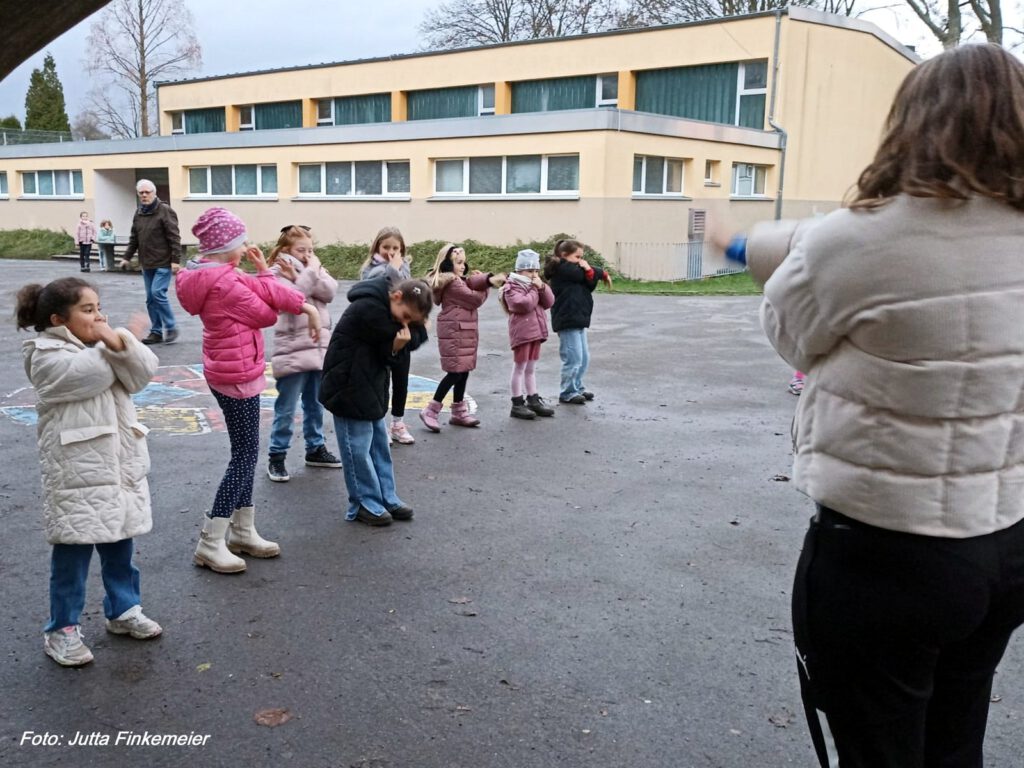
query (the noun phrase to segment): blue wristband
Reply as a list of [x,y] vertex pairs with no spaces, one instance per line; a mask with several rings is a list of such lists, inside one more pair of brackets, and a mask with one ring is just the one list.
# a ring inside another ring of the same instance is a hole
[[747,237],[740,235],[733,238],[725,250],[726,257],[730,260],[746,266],[747,262],[746,255],[746,251]]

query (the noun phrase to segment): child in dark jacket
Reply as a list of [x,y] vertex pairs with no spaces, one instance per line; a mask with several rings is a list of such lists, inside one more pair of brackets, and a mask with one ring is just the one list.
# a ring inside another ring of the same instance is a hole
[[389,368],[413,338],[411,327],[422,326],[430,314],[432,303],[430,287],[421,280],[406,280],[389,289],[386,277],[358,282],[348,293],[349,304],[333,332],[324,363],[320,401],[333,415],[349,500],[346,518],[370,525],[388,525],[394,520],[411,520],[414,511],[397,497],[385,418],[389,402]]
[[510,417],[532,420],[537,416],[549,417],[554,415],[554,410],[545,403],[539,394],[536,382],[535,367],[540,355],[541,344],[548,338],[548,325],[545,312],[555,303],[552,289],[540,279],[540,256],[534,250],[526,249],[518,252],[514,271],[509,274],[499,296],[500,303],[508,314],[510,344],[513,352],[514,366],[511,378],[512,407]]
[[594,398],[594,394],[585,389],[583,379],[589,364],[589,352],[586,329],[590,326],[593,303],[592,293],[598,282],[603,281],[611,288],[612,283],[610,275],[599,267],[592,267],[583,258],[583,245],[574,239],[558,240],[545,266],[544,275],[553,290],[555,300],[551,312],[553,329],[559,336],[559,350],[562,363],[559,402],[565,404],[582,404]]

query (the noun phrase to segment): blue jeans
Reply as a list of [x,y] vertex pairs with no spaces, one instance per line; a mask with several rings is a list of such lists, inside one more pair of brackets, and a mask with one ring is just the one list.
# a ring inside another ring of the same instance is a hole
[[143,274],[146,297],[146,305],[151,323],[150,333],[161,334],[175,329],[175,319],[167,296],[172,274],[170,266],[154,269],[144,269]]
[[104,599],[104,613],[107,619],[115,619],[131,608],[140,604],[140,577],[138,569],[133,565],[134,544],[133,539],[129,538],[117,542],[109,543],[72,545],[68,544],[55,544],[52,551],[50,585],[50,619],[43,631],[49,632],[80,623],[80,616],[85,604],[86,584],[93,547],[100,555],[102,579],[106,593]]
[[307,455],[325,443],[323,432],[323,410],[319,400],[319,394],[322,371],[316,370],[295,373],[276,379],[277,396],[274,406],[274,418],[270,437],[269,454],[283,456],[290,446],[293,434],[294,415],[297,403],[301,396],[303,415],[303,432]]
[[584,392],[583,378],[589,365],[589,352],[586,328],[566,329],[559,332],[559,352],[562,363],[561,370],[561,382],[560,399],[567,399]]
[[392,459],[389,444],[387,427],[383,418],[374,421],[342,418],[335,415],[334,422],[348,494],[349,503],[346,520],[354,520],[360,506],[378,516],[401,504],[396,491]]

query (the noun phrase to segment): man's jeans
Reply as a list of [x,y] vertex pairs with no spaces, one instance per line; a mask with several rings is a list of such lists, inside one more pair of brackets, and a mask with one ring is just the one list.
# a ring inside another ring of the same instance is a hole
[[93,547],[98,551],[101,560],[102,578],[106,593],[104,599],[104,615],[109,619],[115,619],[131,608],[140,604],[140,578],[138,569],[133,565],[134,544],[133,539],[129,538],[117,542],[94,544],[54,544],[51,559],[50,594],[51,617],[44,630],[48,632],[80,624],[80,616],[85,604],[87,578]]
[[335,416],[334,422],[349,499],[346,519],[354,521],[360,506],[378,516],[402,504],[397,495],[387,429],[384,418],[373,421],[343,418]]
[[151,322],[150,333],[163,334],[175,329],[175,319],[167,296],[172,274],[170,266],[156,269],[144,269],[143,274],[146,297],[146,306]]
[[295,410],[301,396],[303,415],[303,433],[305,441],[305,448],[307,455],[326,443],[323,434],[323,411],[319,399],[322,370],[298,372],[276,380],[277,398],[274,405],[274,417],[270,439],[269,452],[270,456],[286,454],[292,441]]
[[559,397],[564,400],[583,393],[584,389],[583,379],[589,364],[589,353],[586,328],[566,329],[558,332],[559,338],[559,351],[562,363],[561,370],[561,389]]

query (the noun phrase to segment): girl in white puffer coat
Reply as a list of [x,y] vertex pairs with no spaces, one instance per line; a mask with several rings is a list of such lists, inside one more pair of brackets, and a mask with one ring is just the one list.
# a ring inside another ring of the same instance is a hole
[[104,609],[107,632],[145,639],[160,635],[161,627],[142,613],[139,572],[132,562],[135,536],[150,531],[152,523],[147,475],[150,465],[145,436],[148,431],[139,421],[130,394],[143,390],[157,370],[158,358],[138,340],[144,329],[144,317],[128,328],[111,329],[101,311],[98,295],[92,284],[77,278],[63,278],[44,285],[27,285],[18,292],[16,317],[19,329],[34,328],[40,335],[23,343],[24,367],[38,397],[38,441],[41,461],[44,523],[48,542],[53,545],[50,582],[50,619],[44,630],[44,652],[62,666],[80,666],[93,660],[92,652],[83,644],[80,621],[92,548],[99,552],[105,589]]
[[[269,447],[268,476],[274,482],[287,482],[290,478],[284,461],[292,440],[295,410],[300,399],[302,403],[306,466],[321,468],[341,468],[341,461],[327,449],[323,429],[323,409],[319,401],[320,384],[329,335],[325,333],[315,340],[309,335],[309,318],[304,315],[281,314],[275,327],[272,359],[272,368],[277,390]],[[314,305],[319,313],[321,328],[328,332],[332,328],[328,307],[336,295],[337,282],[322,265],[314,252],[312,236],[309,228],[291,225],[282,229],[279,239],[268,259],[268,264],[279,280],[303,293],[307,301]]]

